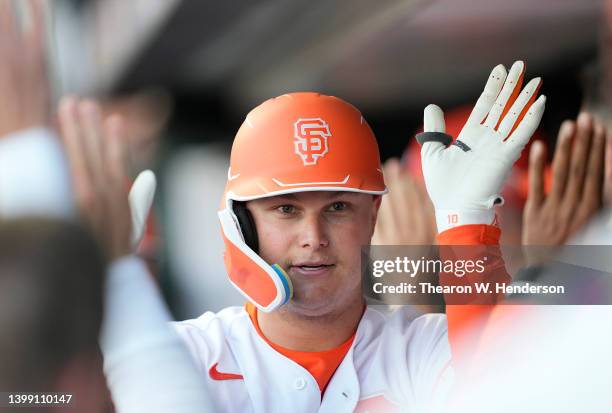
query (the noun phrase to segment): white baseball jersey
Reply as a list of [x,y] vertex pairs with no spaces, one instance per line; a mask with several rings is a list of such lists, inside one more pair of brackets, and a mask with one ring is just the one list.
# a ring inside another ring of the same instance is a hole
[[446,393],[452,380],[451,356],[447,335],[446,316],[438,314],[424,315],[412,320],[410,307],[402,307],[389,315],[369,306],[364,313],[351,347],[328,384],[322,398],[317,382],[306,369],[274,350],[258,333],[244,307],[231,307],[216,313],[208,312],[196,319],[173,323],[206,380],[210,394],[222,411],[233,412],[310,412],[364,412],[429,411]]

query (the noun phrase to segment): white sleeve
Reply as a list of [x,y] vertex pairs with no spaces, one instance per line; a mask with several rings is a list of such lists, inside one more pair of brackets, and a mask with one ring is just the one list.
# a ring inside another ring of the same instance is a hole
[[447,401],[455,381],[455,373],[452,361],[452,355],[448,337],[447,316],[440,314],[427,314],[416,319],[413,324],[416,330],[415,335],[419,337],[418,345],[408,351],[408,363],[418,367],[414,372],[414,381],[416,385],[419,406],[426,411],[438,411]]
[[42,128],[32,128],[0,137],[0,215],[4,217],[14,217],[28,215],[38,215],[65,218],[74,215],[74,208],[68,164],[63,152],[59,141],[52,131]]
[[405,351],[405,358],[390,357],[389,371],[396,371],[400,374],[396,378],[397,383],[403,383],[401,390],[405,399],[413,401],[411,408],[417,411],[435,411],[446,402],[454,382],[455,373],[452,363],[446,315],[440,314],[426,314],[412,320],[406,314],[410,307],[406,306],[394,312],[388,323],[387,336],[385,341],[389,346],[385,353],[392,354],[401,354]]
[[104,369],[110,391],[118,413],[132,413],[136,412],[159,413],[173,412],[178,413],[196,412],[200,413],[216,411],[206,390],[206,382],[198,372],[193,362],[175,330],[169,324],[171,317],[162,297],[142,261],[132,255],[114,262],[109,270],[105,294],[105,311],[101,337],[101,346],[104,357]]

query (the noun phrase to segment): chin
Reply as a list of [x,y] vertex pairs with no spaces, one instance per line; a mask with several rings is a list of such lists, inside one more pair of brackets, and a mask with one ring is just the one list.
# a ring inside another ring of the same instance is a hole
[[315,300],[309,299],[292,299],[287,305],[287,311],[296,315],[304,317],[320,317],[328,315],[332,313],[336,310],[337,302],[334,298],[322,299],[319,298]]
[[[299,295],[287,304],[287,310],[296,315],[303,317],[323,317],[344,312],[354,301],[351,296],[343,295],[320,294],[308,296],[308,294],[304,295]],[[357,293],[361,297],[361,289]]]

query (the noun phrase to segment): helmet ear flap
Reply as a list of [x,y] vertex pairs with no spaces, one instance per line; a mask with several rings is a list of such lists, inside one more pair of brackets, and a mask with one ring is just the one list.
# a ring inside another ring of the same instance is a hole
[[232,207],[234,213],[238,221],[244,241],[255,253],[259,253],[258,238],[254,219],[251,213],[246,206],[246,202],[234,201]]

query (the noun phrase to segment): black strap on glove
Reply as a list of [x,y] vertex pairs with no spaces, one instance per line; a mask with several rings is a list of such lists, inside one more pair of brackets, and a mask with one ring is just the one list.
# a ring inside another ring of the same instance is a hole
[[427,142],[438,142],[444,144],[447,148],[451,143],[458,147],[465,152],[471,151],[471,148],[463,142],[458,140],[453,143],[453,138],[449,135],[445,133],[439,132],[424,132],[416,135],[416,139],[421,146]]
[[416,135],[416,139],[421,146],[427,142],[438,142],[444,144],[445,146],[449,146],[453,139],[450,135],[440,132],[424,132]]

